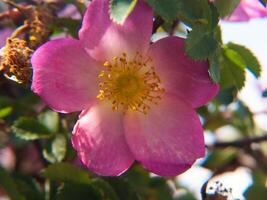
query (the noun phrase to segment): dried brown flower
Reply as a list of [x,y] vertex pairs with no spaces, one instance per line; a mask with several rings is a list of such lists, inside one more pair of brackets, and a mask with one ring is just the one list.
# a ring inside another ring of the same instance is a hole
[[0,65],[0,71],[2,71],[6,77],[15,81],[19,83],[27,83],[30,81],[32,72],[31,67],[30,60],[31,54],[34,52],[28,47],[27,46],[26,41],[18,38],[8,38],[6,42],[6,44],[0,51],[0,58],[1,56]]
[[28,18],[25,23],[29,24],[28,40],[29,44],[28,44],[30,48],[34,49],[38,47],[40,45],[47,41],[51,33],[51,28],[49,27],[51,23],[53,23],[54,18],[55,16],[53,12],[53,9],[47,4],[44,4],[32,7],[31,11]]

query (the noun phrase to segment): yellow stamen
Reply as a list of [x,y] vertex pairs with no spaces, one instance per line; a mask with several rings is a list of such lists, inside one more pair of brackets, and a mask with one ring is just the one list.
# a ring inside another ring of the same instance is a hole
[[125,113],[127,111],[137,111],[146,114],[150,108],[150,104],[154,104],[157,105],[161,99],[162,94],[165,90],[160,86],[161,81],[159,77],[156,73],[154,67],[150,65],[151,59],[149,58],[144,58],[138,51],[135,56],[131,59],[127,58],[127,54],[123,52],[121,56],[116,56],[110,61],[106,61],[103,65],[105,68],[105,70],[101,70],[98,76],[99,80],[99,94],[97,95],[97,99],[102,100],[107,99],[111,101],[113,111],[121,110]]

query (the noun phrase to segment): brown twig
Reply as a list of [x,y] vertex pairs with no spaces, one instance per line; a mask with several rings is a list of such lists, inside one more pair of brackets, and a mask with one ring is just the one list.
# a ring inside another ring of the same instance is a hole
[[13,7],[18,9],[20,12],[24,14],[26,9],[25,8],[25,7],[18,4],[10,0],[0,0],[1,1],[4,3],[9,5]]
[[251,145],[253,143],[267,142],[267,135],[265,135],[261,136],[249,137],[234,141],[230,142],[217,142],[211,145],[207,145],[205,146],[209,149],[220,148],[231,147],[242,148]]

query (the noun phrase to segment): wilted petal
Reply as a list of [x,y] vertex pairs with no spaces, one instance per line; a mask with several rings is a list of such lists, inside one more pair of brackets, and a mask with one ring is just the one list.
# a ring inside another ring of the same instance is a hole
[[166,176],[174,176],[179,174],[191,167],[195,160],[203,156],[205,152],[203,133],[199,119],[195,111],[191,107],[190,105],[175,97],[165,96],[160,105],[154,106],[149,110],[147,115],[140,113],[127,113],[125,119],[125,131],[127,143],[136,159],[146,168],[150,171],[159,175]]
[[134,159],[125,141],[123,128],[122,121],[122,114],[118,112],[113,112],[109,104],[102,103],[92,107],[90,110],[83,111],[80,116],[78,122],[77,122],[73,131],[72,142],[74,147],[77,151],[79,157],[84,165],[85,165],[91,170],[99,175],[112,176],[118,175],[122,173],[130,167],[134,160]]
[[153,44],[149,50],[149,54],[152,59],[157,73],[162,81],[163,88],[165,88],[167,92],[179,96],[188,102],[194,107],[198,107],[205,104],[210,100],[217,94],[219,87],[218,85],[213,83],[210,78],[208,72],[208,63],[204,61],[195,61],[191,59],[185,54],[184,45],[184,39],[176,37],[168,37],[163,39],[162,39]]
[[119,56],[123,52],[130,54],[136,53],[136,51],[145,51],[148,47],[152,31],[152,23],[153,15],[152,11],[147,4],[142,1],[144,0],[139,0],[135,8],[122,25],[118,24],[110,19],[109,12],[109,0],[94,0],[89,6],[84,17],[82,27],[79,33],[80,38],[83,43],[93,57],[98,60],[103,61],[108,60],[115,56]]
[[96,99],[97,93],[97,75],[98,71],[97,69],[98,65],[87,53],[83,48],[78,40],[70,39],[59,39],[48,42],[36,50],[32,57],[33,73],[33,77],[32,90],[36,93],[53,109],[60,112],[68,112],[79,111],[87,107]]

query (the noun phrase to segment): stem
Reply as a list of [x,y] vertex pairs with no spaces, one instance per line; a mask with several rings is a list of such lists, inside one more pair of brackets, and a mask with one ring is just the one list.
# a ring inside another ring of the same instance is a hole
[[24,33],[26,32],[24,31],[26,31],[30,28],[29,24],[25,23],[25,24],[19,27],[12,33],[11,38],[15,38]]
[[5,13],[1,13],[0,16],[0,21],[5,18],[6,18],[10,17],[10,13],[8,12],[3,12]]
[[0,1],[9,5],[15,8],[24,15],[27,16],[27,12],[28,8],[24,6],[22,6],[10,0],[0,0]]
[[8,0],[0,0],[1,1],[4,3],[14,7],[18,9],[19,10],[23,10],[23,7],[19,5],[12,1]]

